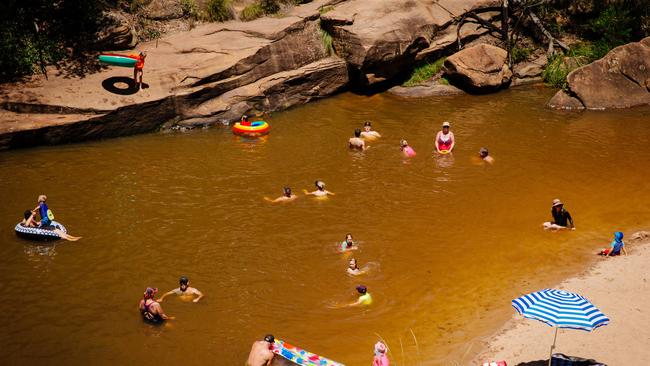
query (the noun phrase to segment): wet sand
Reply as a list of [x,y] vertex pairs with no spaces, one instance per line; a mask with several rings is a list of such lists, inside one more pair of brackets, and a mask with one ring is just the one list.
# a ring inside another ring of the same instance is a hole
[[[628,255],[611,258],[603,258],[584,273],[552,287],[574,292],[583,295],[611,319],[609,324],[592,332],[573,330],[559,330],[555,352],[594,360],[609,365],[642,365],[650,363],[650,350],[647,346],[650,342],[650,314],[647,310],[647,305],[650,301],[648,286],[650,254],[650,238],[648,232],[640,232],[625,239]],[[517,313],[497,332],[486,340],[483,350],[472,364],[480,364],[489,360],[506,360],[508,365],[547,365],[550,348],[553,341],[553,329],[540,321],[525,319]]]

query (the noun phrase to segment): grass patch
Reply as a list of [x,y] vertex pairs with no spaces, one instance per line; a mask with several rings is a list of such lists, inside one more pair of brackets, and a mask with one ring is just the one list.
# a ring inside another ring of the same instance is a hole
[[570,46],[570,50],[566,55],[561,53],[551,58],[542,74],[543,79],[547,85],[566,90],[569,87],[566,79],[569,73],[577,68],[584,66],[603,57],[610,50],[608,46],[601,42],[592,43],[590,42],[581,42]]
[[322,28],[320,30],[322,42],[327,54],[329,55],[333,55],[334,54],[333,41],[332,35]]
[[434,62],[425,64],[415,68],[412,73],[409,79],[403,83],[403,86],[414,86],[420,84],[429,79],[439,72],[441,70],[445,60],[446,60],[446,57],[442,57]]
[[330,11],[334,10],[334,6],[323,6],[319,8],[319,12],[320,14],[324,14]]
[[513,47],[511,51],[512,62],[514,63],[518,63],[524,61],[526,61],[533,51],[533,48],[524,47],[524,48],[517,47]]
[[212,21],[221,22],[229,20],[233,18],[233,14],[232,9],[230,5],[230,0],[209,0],[206,11],[207,13],[207,20]]
[[264,15],[264,11],[262,7],[261,7],[259,3],[254,3],[247,6],[241,11],[240,15],[240,19],[243,21],[250,21],[261,17]]
[[199,14],[200,14],[198,5],[196,4],[195,0],[181,0],[181,7],[183,14],[184,17],[195,20],[199,19]]

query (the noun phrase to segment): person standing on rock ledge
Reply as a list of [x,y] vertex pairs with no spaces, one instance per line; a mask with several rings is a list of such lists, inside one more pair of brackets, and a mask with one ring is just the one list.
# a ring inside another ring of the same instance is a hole
[[[137,55],[129,55],[132,57],[136,59],[136,63],[134,67],[134,74],[133,81],[134,79],[134,84],[138,86],[138,90],[142,88],[143,80],[143,71],[145,60],[147,54],[143,51],[144,52],[141,52]],[[139,82],[138,79],[138,74],[139,76]]]

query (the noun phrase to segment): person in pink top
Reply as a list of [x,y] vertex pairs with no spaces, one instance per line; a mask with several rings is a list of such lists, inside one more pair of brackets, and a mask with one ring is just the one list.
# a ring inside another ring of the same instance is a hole
[[390,366],[390,362],[386,354],[387,350],[387,349],[386,345],[382,342],[380,341],[375,344],[374,349],[374,354],[375,354],[372,366]]
[[408,157],[412,157],[416,155],[416,153],[413,148],[409,146],[408,142],[406,140],[402,139],[400,142],[400,149],[405,156]]

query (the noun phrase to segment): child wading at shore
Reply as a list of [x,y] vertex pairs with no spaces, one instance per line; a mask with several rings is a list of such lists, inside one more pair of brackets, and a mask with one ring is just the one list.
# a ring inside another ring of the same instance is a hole
[[606,257],[620,255],[622,251],[622,253],[627,256],[627,253],[624,246],[624,242],[622,241],[624,234],[620,231],[614,233],[614,240],[611,244],[611,248],[604,249],[598,253],[598,254]]

